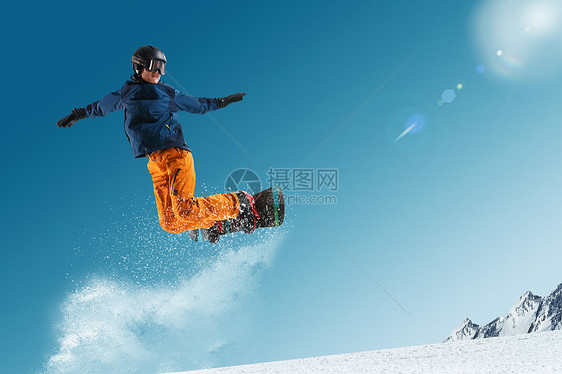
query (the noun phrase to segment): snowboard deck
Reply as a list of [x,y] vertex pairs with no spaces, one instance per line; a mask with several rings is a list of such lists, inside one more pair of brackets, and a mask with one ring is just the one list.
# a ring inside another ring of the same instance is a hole
[[[254,195],[256,209],[260,216],[256,223],[256,229],[261,228],[267,228],[280,226],[283,222],[285,209],[283,192],[279,186],[273,186]],[[237,218],[224,220],[219,222],[221,236],[238,232],[242,230],[240,222]],[[197,229],[189,231],[190,238],[196,241],[208,241],[208,229]]]

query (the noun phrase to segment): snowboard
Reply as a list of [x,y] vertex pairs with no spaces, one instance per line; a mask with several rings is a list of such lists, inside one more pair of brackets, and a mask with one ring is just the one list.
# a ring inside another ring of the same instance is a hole
[[[259,214],[259,218],[256,223],[256,229],[261,228],[268,228],[280,226],[284,220],[284,213],[285,209],[284,202],[284,198],[282,190],[279,186],[274,186],[253,195],[255,201],[256,209]],[[227,219],[219,222],[219,233],[221,236],[238,232],[243,230],[241,229],[239,218]],[[208,229],[197,229],[188,231],[190,236],[194,241],[205,241],[209,240]]]

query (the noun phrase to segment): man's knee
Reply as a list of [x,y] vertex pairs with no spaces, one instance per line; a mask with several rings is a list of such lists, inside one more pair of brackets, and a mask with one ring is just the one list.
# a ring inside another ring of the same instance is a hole
[[160,224],[163,230],[169,233],[176,234],[183,232],[185,230],[183,230],[179,227],[177,225],[173,224],[167,220],[162,220],[161,219]]

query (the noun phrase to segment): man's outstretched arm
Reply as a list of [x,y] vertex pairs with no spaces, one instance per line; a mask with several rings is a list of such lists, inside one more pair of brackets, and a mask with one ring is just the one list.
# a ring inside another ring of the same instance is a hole
[[121,90],[118,90],[109,94],[100,100],[88,105],[86,108],[77,108],[73,109],[72,113],[57,122],[57,127],[70,127],[76,123],[77,121],[88,117],[93,118],[102,117],[114,111],[123,109],[121,98]]
[[209,111],[212,111],[223,108],[231,103],[243,100],[243,97],[247,95],[243,92],[242,92],[220,98],[197,98],[193,96],[183,94],[180,90],[175,90],[175,100],[177,107],[181,110],[197,114],[203,114]]

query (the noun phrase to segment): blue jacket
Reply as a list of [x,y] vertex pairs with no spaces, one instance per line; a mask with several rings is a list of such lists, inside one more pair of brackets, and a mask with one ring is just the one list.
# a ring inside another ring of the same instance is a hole
[[194,113],[201,114],[218,109],[219,99],[198,98],[185,94],[162,82],[155,84],[148,83],[142,80],[130,80],[125,83],[122,88],[87,106],[86,113],[90,118],[102,117],[112,112],[123,109],[125,113],[124,125],[126,133],[136,158],[142,157],[154,151],[176,147],[189,150],[184,138],[181,125],[178,119],[178,111],[182,110]]

